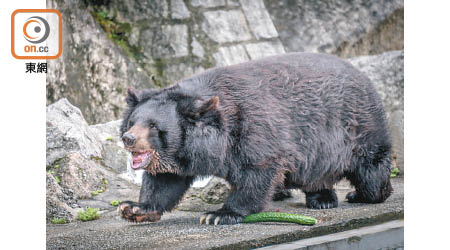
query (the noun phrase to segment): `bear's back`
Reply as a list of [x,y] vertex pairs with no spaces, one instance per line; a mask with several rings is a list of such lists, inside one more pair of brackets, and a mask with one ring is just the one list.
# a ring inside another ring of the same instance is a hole
[[[219,103],[232,140],[240,145],[235,148],[246,149],[239,151],[239,158],[246,162],[257,165],[262,159],[267,159],[275,155],[291,169],[296,169],[301,175],[298,183],[314,183],[320,185],[333,182],[338,175],[332,173],[342,173],[345,169],[354,149],[367,143],[390,144],[383,107],[380,99],[369,79],[347,62],[334,56],[309,53],[291,53],[224,67],[214,68],[182,81],[179,86],[188,94],[198,95],[206,99],[219,95]],[[374,128],[386,133],[373,133]]]

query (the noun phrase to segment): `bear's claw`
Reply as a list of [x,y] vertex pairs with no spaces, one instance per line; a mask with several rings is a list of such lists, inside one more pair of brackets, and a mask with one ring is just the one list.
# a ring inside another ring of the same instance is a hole
[[229,212],[220,211],[220,210],[215,212],[211,212],[201,216],[200,220],[200,224],[213,225],[227,225],[236,224],[242,222],[243,218],[244,217],[240,215],[232,212],[227,213]]
[[127,201],[121,203],[118,207],[118,212],[121,217],[131,222],[144,222],[146,221],[151,222],[155,222],[160,220],[161,216],[161,214],[156,211],[144,211],[146,210],[140,208],[138,203]]

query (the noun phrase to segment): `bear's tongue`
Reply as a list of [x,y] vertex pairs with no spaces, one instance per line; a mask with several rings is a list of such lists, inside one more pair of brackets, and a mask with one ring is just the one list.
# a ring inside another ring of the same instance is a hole
[[134,169],[138,169],[144,167],[148,164],[150,156],[150,152],[145,152],[141,153],[134,153],[132,159],[133,157],[133,163],[132,168]]

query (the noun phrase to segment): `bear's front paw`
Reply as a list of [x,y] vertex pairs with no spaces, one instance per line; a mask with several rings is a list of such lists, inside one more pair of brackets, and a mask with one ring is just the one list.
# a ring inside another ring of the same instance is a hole
[[118,207],[118,212],[121,217],[129,221],[134,222],[155,222],[160,220],[161,216],[161,214],[156,211],[148,211],[145,209],[139,206],[139,203],[134,202],[130,201],[125,201],[120,203]]
[[243,221],[244,217],[238,214],[231,211],[221,209],[217,211],[204,214],[200,219],[200,224],[215,225],[230,225],[240,223]]

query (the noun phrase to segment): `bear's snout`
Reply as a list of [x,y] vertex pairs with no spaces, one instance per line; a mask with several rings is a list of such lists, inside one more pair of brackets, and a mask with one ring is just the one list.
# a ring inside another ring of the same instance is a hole
[[123,142],[126,147],[130,147],[134,145],[136,143],[136,139],[133,135],[129,133],[125,133],[122,138]]

